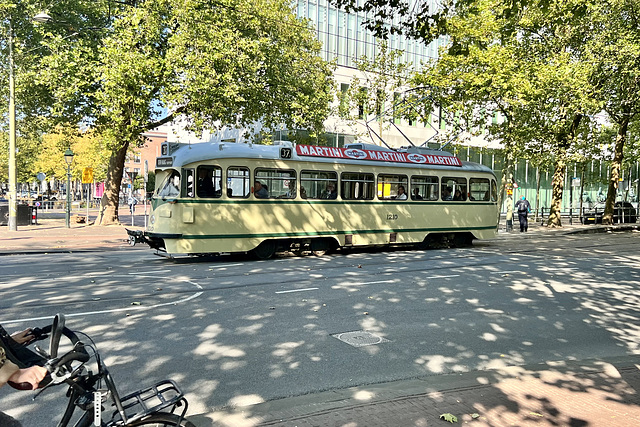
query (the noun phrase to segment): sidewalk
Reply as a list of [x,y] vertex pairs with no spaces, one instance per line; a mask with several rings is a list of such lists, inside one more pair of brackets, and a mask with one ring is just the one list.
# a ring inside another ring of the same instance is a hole
[[[134,218],[134,226],[131,225],[131,216],[128,208],[121,208],[118,214],[122,225],[102,226],[91,226],[97,215],[97,209],[90,210],[89,214],[90,220],[89,224],[81,224],[71,221],[70,228],[66,228],[66,213],[62,210],[42,210],[38,211],[37,225],[18,226],[18,232],[10,232],[7,226],[0,226],[0,255],[8,255],[22,253],[38,253],[101,250],[106,248],[115,249],[130,248],[125,228],[139,230],[144,228],[144,210],[142,206],[138,206]],[[563,218],[563,228],[550,229],[538,222],[530,221],[528,233],[519,233],[518,225],[514,223],[514,231],[507,233],[504,226],[505,222],[504,215],[501,221],[497,239],[530,239],[550,234],[596,233],[612,231],[619,231],[638,230],[639,224],[623,224],[611,226],[595,225],[583,225],[575,218],[572,225]],[[86,210],[72,211],[72,216],[86,216]],[[146,245],[137,245],[136,248],[144,248]]]
[[[92,226],[97,214],[96,210],[89,210],[89,223],[78,223],[70,220],[70,228],[66,228],[66,213],[61,210],[38,211],[37,224],[33,225],[19,225],[17,231],[9,231],[7,226],[0,226],[0,255],[8,255],[26,253],[70,252],[109,249],[119,250],[126,249],[131,249],[128,243],[128,236],[125,228],[134,229],[142,229],[144,225],[143,209],[138,209],[134,218],[135,226],[131,227],[131,216],[127,207],[119,211],[121,225],[101,226]],[[72,212],[72,219],[75,215],[86,217],[86,210]]]
[[[449,413],[458,418],[454,425],[492,426],[640,426],[640,355],[605,361],[564,362],[544,365],[507,367],[479,372],[432,376],[298,396],[208,413],[190,414],[190,418],[197,427],[218,426],[232,427],[281,426],[341,426],[345,427],[444,426],[452,424],[440,419],[440,415]],[[102,250],[131,250],[125,228],[141,229],[145,225],[141,208],[134,217],[135,227],[131,227],[131,217],[127,209],[121,209],[120,216],[123,225],[99,226],[71,223],[71,228],[66,228],[64,211],[38,212],[38,225],[19,226],[17,233],[0,226],[0,255],[27,253],[67,252]],[[530,221],[529,233],[505,232],[503,218],[497,239],[536,239],[555,234],[593,233],[639,229],[636,224],[612,226],[569,224],[560,229],[550,229]],[[90,212],[90,219],[95,220],[95,212]],[[82,216],[87,212],[73,212]]]
[[444,426],[453,425],[439,417],[449,413],[458,419],[454,425],[487,426],[607,426],[631,427],[640,425],[640,355],[606,362],[589,361],[539,365],[524,367],[518,366],[486,371],[434,376],[293,397],[230,410],[191,416],[190,420],[198,427],[212,426],[245,427],[255,426],[298,427],[323,426],[364,427]]

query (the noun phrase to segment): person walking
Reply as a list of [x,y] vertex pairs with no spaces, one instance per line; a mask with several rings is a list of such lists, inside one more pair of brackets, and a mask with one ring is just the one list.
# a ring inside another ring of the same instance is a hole
[[520,232],[528,232],[528,214],[531,210],[530,203],[526,199],[524,195],[520,199],[516,204],[516,209],[517,209],[520,226]]

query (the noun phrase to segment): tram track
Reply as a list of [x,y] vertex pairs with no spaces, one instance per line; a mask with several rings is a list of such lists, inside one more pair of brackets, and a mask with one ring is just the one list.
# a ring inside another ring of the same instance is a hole
[[[405,251],[402,257],[385,257],[386,264],[382,267],[379,259],[368,259],[367,255],[377,258],[385,253],[365,251],[348,254],[343,257],[315,258],[313,263],[302,260],[304,264],[293,268],[278,268],[271,271],[264,265],[285,261],[289,258],[280,258],[274,261],[262,261],[254,263],[261,268],[252,268],[241,273],[244,280],[260,276],[259,282],[251,283],[212,285],[206,282],[234,280],[238,277],[239,269],[253,266],[254,262],[227,263],[219,266],[215,264],[202,265],[207,271],[197,271],[189,275],[182,273],[180,280],[191,280],[200,284],[204,291],[229,290],[256,287],[266,284],[316,283],[320,280],[331,280],[344,275],[344,268],[357,268],[357,275],[361,277],[385,277],[385,268],[401,269],[403,274],[421,273],[428,269],[430,272],[447,271],[479,267],[486,268],[494,267],[501,264],[504,256],[517,255],[521,257],[526,256],[529,261],[533,258],[556,259],[578,256],[582,259],[589,254],[582,251],[593,249],[593,244],[573,245],[569,248],[565,247],[556,247],[562,254],[549,253],[549,241],[545,240],[545,247],[522,248],[515,254],[505,253],[504,246],[493,246],[476,249],[470,248],[442,251],[435,256],[427,259],[423,256],[426,252]],[[55,290],[76,289],[80,286],[111,286],[106,281],[114,281],[115,275],[101,270],[87,272],[81,275],[65,276],[64,273],[51,271],[39,276],[40,288],[45,281],[55,282]],[[171,276],[172,268],[165,268],[155,272],[164,274],[156,277],[147,265],[144,271],[129,271],[113,284],[121,287],[126,279],[128,286],[137,283],[144,286],[151,279],[155,287],[175,284],[176,278]],[[616,256],[624,256],[636,252],[629,243],[630,239],[637,243],[637,238],[628,237],[622,242],[599,242],[598,251],[615,252]],[[115,301],[133,298],[145,298],[188,293],[194,290],[169,289],[171,285],[160,294],[156,292],[136,293],[113,299]],[[2,284],[11,286],[10,279],[16,277],[21,277],[24,285],[29,283],[28,276],[15,274],[11,275],[4,274]],[[300,279],[295,273],[308,274],[322,272],[320,277]],[[23,296],[28,300],[29,294],[40,293],[42,289],[24,290]],[[387,255],[400,254],[400,250],[386,253]],[[65,271],[74,270],[66,262]],[[501,257],[493,261],[487,262],[490,257]],[[277,279],[267,279],[272,275],[277,275]],[[319,267],[318,260],[326,260]],[[86,280],[90,280],[95,283],[81,283]],[[593,258],[599,259],[598,254],[592,254]],[[285,277],[288,273],[295,276],[290,278]],[[110,301],[101,297],[102,302]],[[414,265],[408,269],[405,265]],[[424,262],[431,263],[427,267]],[[464,258],[464,264],[459,263]]]

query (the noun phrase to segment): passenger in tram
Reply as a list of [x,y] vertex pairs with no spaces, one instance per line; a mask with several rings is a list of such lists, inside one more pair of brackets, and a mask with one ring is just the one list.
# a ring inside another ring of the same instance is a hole
[[307,195],[306,190],[302,185],[300,189],[300,194],[301,198],[306,199],[307,199]]
[[446,200],[448,201],[452,200],[452,194],[451,196],[452,191],[452,188],[450,187],[444,187],[442,191],[442,200]]
[[256,180],[254,183],[254,196],[257,198],[269,198],[269,196],[267,188],[265,186],[264,187],[260,181]]
[[396,197],[396,200],[406,200],[407,198],[407,194],[406,194],[404,186],[400,185],[399,187],[398,185],[398,193]]
[[414,188],[412,198],[414,200],[423,200],[423,198],[419,193],[419,188],[415,187],[417,188]]
[[465,200],[460,190],[458,189],[457,188],[454,194],[453,199],[455,201],[461,201]]
[[326,194],[326,198],[329,199],[336,199],[337,197],[337,192],[333,183],[329,183],[327,186]]
[[209,176],[207,169],[201,168],[198,173],[197,192],[198,197],[209,198],[215,196],[215,190],[213,184],[212,178],[213,177]]

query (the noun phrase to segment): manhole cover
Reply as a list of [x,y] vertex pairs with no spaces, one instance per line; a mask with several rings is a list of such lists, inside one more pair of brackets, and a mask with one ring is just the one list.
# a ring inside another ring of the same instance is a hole
[[346,332],[342,333],[332,334],[330,335],[352,346],[356,347],[360,347],[378,344],[388,342],[390,341],[382,337],[366,331],[353,331],[351,332]]

